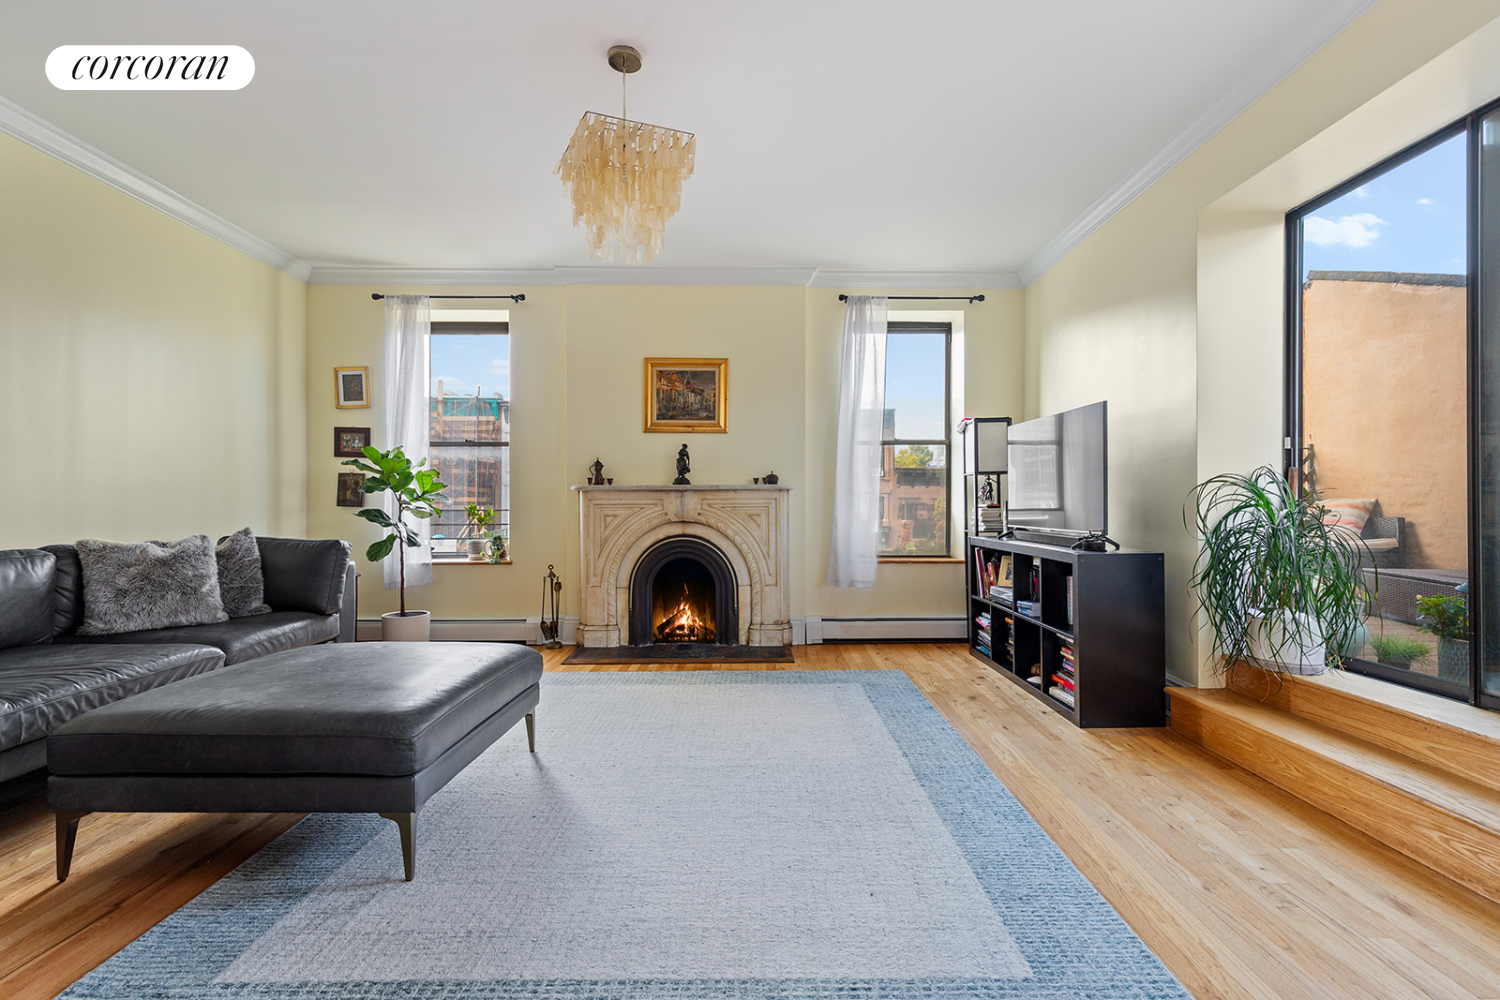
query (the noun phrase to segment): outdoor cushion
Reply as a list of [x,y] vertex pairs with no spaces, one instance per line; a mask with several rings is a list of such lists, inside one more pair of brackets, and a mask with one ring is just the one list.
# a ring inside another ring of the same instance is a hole
[[49,552],[33,549],[0,550],[0,648],[49,642],[51,636],[54,579],[56,560]]
[[144,646],[69,646],[48,644],[0,650],[0,750],[41,738],[64,722],[102,705],[164,684],[218,668],[224,663],[224,655],[216,649],[198,645]]
[[55,775],[332,774],[411,776],[425,768],[510,701],[536,687],[542,674],[542,656],[523,645],[455,643],[341,643],[288,651],[248,664],[181,681],[95,710],[50,733],[47,764]]
[[59,644],[144,644],[185,643],[214,647],[225,655],[227,663],[234,664],[281,651],[328,641],[338,637],[339,618],[298,611],[280,611],[232,619],[219,623],[92,636],[78,634],[60,637],[54,641]]
[[1378,500],[1372,499],[1323,499],[1320,504],[1327,509],[1326,523],[1349,529],[1357,535],[1361,533]]
[[1374,552],[1394,550],[1400,546],[1400,540],[1396,538],[1366,538],[1361,540],[1370,552]]

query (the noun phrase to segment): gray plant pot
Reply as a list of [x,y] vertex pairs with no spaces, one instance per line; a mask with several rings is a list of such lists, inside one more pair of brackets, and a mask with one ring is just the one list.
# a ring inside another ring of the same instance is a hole
[[1438,643],[1439,679],[1468,685],[1470,678],[1470,669],[1469,642],[1465,640],[1447,639],[1440,637]]

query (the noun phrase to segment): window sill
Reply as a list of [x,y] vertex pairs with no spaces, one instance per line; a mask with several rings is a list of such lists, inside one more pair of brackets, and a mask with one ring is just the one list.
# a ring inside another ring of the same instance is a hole
[[885,564],[958,564],[964,561],[962,557],[907,556],[883,556],[878,558],[878,563]]
[[441,558],[435,557],[432,561],[433,566],[481,566],[512,565],[512,560],[508,558],[496,563],[487,560],[473,561],[466,558]]

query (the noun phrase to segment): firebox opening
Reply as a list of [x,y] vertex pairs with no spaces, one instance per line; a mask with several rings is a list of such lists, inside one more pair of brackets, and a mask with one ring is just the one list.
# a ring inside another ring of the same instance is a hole
[[699,560],[688,558],[675,558],[660,567],[651,585],[652,603],[652,641],[658,643],[684,642],[697,643],[716,643],[715,615],[716,597],[714,576]]

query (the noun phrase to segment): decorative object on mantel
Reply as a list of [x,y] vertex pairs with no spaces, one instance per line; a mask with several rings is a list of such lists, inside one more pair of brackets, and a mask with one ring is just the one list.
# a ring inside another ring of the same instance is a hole
[[775,485],[779,484],[779,478],[775,472],[773,471],[760,480],[763,484],[770,485]]
[[687,443],[683,443],[676,458],[677,478],[673,480],[673,485],[692,485],[687,477],[690,467],[689,449]]
[[371,446],[371,429],[367,427],[334,427],[335,445],[334,455],[341,458],[358,457],[363,454],[363,448]]
[[405,548],[421,545],[420,535],[404,520],[408,514],[416,518],[429,519],[441,513],[436,505],[446,484],[439,481],[436,470],[425,468],[426,458],[413,464],[398,445],[385,453],[371,447],[364,450],[364,460],[350,459],[342,463],[369,474],[362,484],[364,493],[391,492],[395,515],[394,519],[382,508],[362,509],[355,515],[388,530],[386,536],[367,547],[366,556],[371,563],[380,563],[395,548],[400,562],[400,611],[382,614],[382,640],[387,641],[427,641],[430,634],[430,613],[426,611],[407,611],[405,602],[406,574]]
[[595,462],[589,467],[590,477],[587,484],[597,486],[606,484],[606,480],[603,474],[604,465],[596,456]]
[[572,200],[574,226],[585,224],[590,255],[614,263],[620,254],[628,264],[643,266],[663,248],[665,223],[679,210],[683,183],[693,175],[696,144],[694,134],[628,119],[625,92],[626,76],[641,69],[641,54],[631,46],[615,45],[608,50],[608,64],[622,75],[622,115],[618,118],[594,112],[585,112],[553,173],[559,175]]
[[662,433],[678,431],[694,433],[727,433],[727,358],[645,358],[644,363],[644,431]]
[[[553,564],[549,564],[543,583],[541,618],[540,626],[545,649],[558,649],[563,646],[560,640],[559,595],[562,590],[562,582],[555,572]],[[548,620],[549,602],[551,616]]]
[[336,500],[337,506],[361,508],[364,506],[363,475],[359,473],[339,473]]
[[465,507],[465,513],[474,533],[467,539],[468,559],[472,562],[486,562],[490,541],[487,537],[487,527],[496,520],[497,515],[494,510],[482,507],[474,502]]

